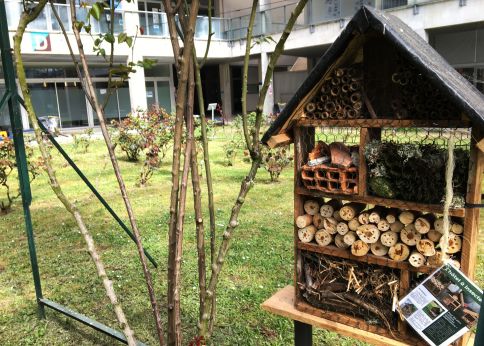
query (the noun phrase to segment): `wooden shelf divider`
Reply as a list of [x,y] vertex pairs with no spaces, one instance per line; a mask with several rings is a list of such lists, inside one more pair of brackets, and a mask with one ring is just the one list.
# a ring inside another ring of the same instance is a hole
[[376,256],[372,254],[368,254],[364,256],[354,256],[349,249],[341,249],[331,245],[325,246],[321,246],[315,243],[306,243],[298,242],[297,247],[299,249],[331,256],[358,261],[363,263],[379,265],[411,272],[430,273],[434,271],[438,267],[430,266],[424,266],[417,268],[412,266],[406,261],[399,262],[386,257]]
[[[383,206],[408,210],[427,212],[442,214],[443,212],[443,206],[435,204],[428,204],[404,201],[372,196],[350,195],[342,195],[327,193],[320,191],[307,189],[303,187],[296,187],[296,194],[318,198],[335,198],[343,200]],[[460,217],[464,217],[466,212],[465,208],[453,208],[449,210],[450,216]]]
[[303,127],[356,127],[379,128],[385,127],[404,128],[408,127],[431,128],[469,128],[471,125],[469,121],[465,120],[432,120],[426,119],[418,120],[378,119],[328,119],[322,120],[303,118],[298,120],[297,125]]

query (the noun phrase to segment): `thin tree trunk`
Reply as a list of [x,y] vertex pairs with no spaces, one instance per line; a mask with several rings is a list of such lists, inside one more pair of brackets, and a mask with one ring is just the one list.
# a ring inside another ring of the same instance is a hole
[[[188,115],[188,118],[191,123],[187,126],[190,132],[190,137],[192,138],[191,155],[191,171],[194,206],[196,230],[198,264],[199,284],[199,306],[200,320],[205,299],[206,283],[206,269],[204,229],[202,206],[200,182],[198,168],[198,162],[195,138],[194,137],[193,112]],[[190,90],[189,99],[192,98],[191,103],[193,105],[194,91],[195,87],[191,86]],[[189,82],[193,84],[193,73]],[[194,66],[193,70],[197,70],[197,66]],[[203,106],[199,104],[199,108]]]
[[262,88],[259,97],[257,111],[258,109],[255,128],[253,134],[253,145],[252,164],[249,173],[243,181],[237,198],[232,210],[228,225],[223,235],[222,243],[220,246],[216,262],[212,267],[211,276],[208,284],[204,308],[200,325],[201,335],[206,339],[210,338],[209,329],[209,323],[211,318],[210,309],[215,290],[218,283],[220,273],[224,263],[226,255],[228,251],[233,232],[238,225],[238,217],[241,208],[245,201],[246,196],[251,187],[254,183],[254,180],[261,162],[261,158],[259,146],[259,132],[262,115],[262,107],[265,99],[276,62],[283,51],[284,45],[298,17],[304,8],[308,0],[300,0],[293,11],[287,23],[283,33],[272,54]]
[[178,209],[176,229],[176,247],[173,284],[175,288],[174,297],[174,320],[175,326],[173,343],[178,346],[182,346],[181,310],[180,307],[181,283],[181,263],[183,251],[182,251],[184,227],[184,220],[186,208],[186,200],[191,161],[192,147],[194,143],[193,138],[193,99],[194,97],[193,92],[194,88],[193,81],[193,68],[191,66],[188,77],[189,81],[188,88],[188,94],[186,106],[186,140],[184,154],[184,162],[181,183],[179,202]]
[[[212,177],[208,143],[207,128],[205,109],[200,72],[200,66],[196,58],[196,51],[194,46],[195,75],[199,109],[200,109],[201,129],[204,161],[208,198],[209,217],[210,225],[210,255],[211,265],[215,264],[215,239],[216,235],[215,206],[213,195],[213,182]],[[216,316],[216,292],[213,292],[214,296],[212,302],[211,315]],[[211,323],[208,330],[213,331],[213,323]],[[202,316],[203,304],[200,310],[200,316]],[[205,299],[205,293],[204,291],[203,302]],[[206,282],[204,285],[206,291]],[[213,322],[215,318],[210,321]]]
[[242,108],[242,118],[243,132],[247,148],[252,156],[252,145],[251,141],[248,127],[247,112],[247,94],[248,72],[248,68],[250,57],[250,53],[252,41],[252,33],[256,14],[256,10],[258,5],[258,0],[254,0],[252,4],[251,12],[248,26],[247,31],[246,43],[246,47],[244,59],[243,72],[242,96],[241,100]]
[[[144,252],[140,233],[127,191],[114,150],[114,146],[111,140],[106,124],[103,110],[97,98],[91,77],[79,31],[76,25],[77,21],[75,5],[74,0],[70,0],[70,11],[72,23],[72,27],[78,48],[81,64],[83,68],[86,87],[92,99],[99,122],[100,127],[108,150],[109,155],[125,206],[134,235],[139,257],[141,262],[144,276],[148,291],[157,332],[159,344],[163,346],[164,342],[162,325],[160,313],[153,286],[151,274],[148,268],[147,261]],[[112,66],[112,59],[113,53],[111,50],[110,57],[110,66]],[[114,49],[113,44],[110,49]]]
[[21,44],[25,30],[27,25],[37,17],[46,4],[47,0],[41,0],[32,12],[28,13],[24,12],[20,19],[17,31],[14,37],[14,52],[16,59],[17,74],[31,125],[34,129],[35,136],[49,177],[49,183],[53,191],[69,213],[73,215],[84,238],[90,255],[96,267],[98,276],[101,278],[107,295],[113,307],[119,324],[130,346],[136,345],[133,332],[129,325],[121,305],[118,300],[111,281],[107,275],[104,265],[96,249],[92,236],[88,230],[76,205],[70,202],[63,192],[57,179],[55,171],[52,164],[50,154],[43,141],[42,133],[39,127],[28,89],[26,78],[25,71],[21,54]]
[[[180,255],[181,244],[177,242],[180,229],[177,224],[179,219],[180,193],[180,178],[179,174],[180,166],[181,145],[183,126],[183,122],[185,111],[185,104],[187,100],[187,89],[189,70],[191,62],[194,32],[199,6],[199,1],[195,0],[191,2],[188,23],[187,27],[184,33],[184,47],[180,56],[181,50],[178,43],[174,10],[171,6],[171,1],[164,0],[164,5],[167,15],[167,19],[174,53],[175,63],[178,73],[178,80],[176,104],[176,112],[174,136],[172,168],[172,187],[170,201],[169,237],[168,280],[168,345],[179,345],[181,341],[180,335],[181,335],[180,327],[177,323],[179,320],[179,306],[177,302],[180,288],[177,284],[179,277],[177,261],[182,261],[176,256]],[[178,14],[180,18],[184,16],[183,12]],[[181,10],[181,6],[177,6]]]

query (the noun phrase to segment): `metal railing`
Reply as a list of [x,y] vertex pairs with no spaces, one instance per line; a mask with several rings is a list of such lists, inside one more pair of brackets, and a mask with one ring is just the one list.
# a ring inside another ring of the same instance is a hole
[[[416,7],[432,3],[448,1],[459,2],[460,6],[466,3],[462,0],[309,0],[308,4],[299,17],[295,25],[296,29],[350,18],[363,5],[373,6],[382,10],[390,10],[408,7]],[[168,38],[169,34],[167,23],[166,13],[155,11],[130,11],[116,10],[113,19],[107,10],[98,21],[91,19],[93,33],[107,32],[111,21],[114,20],[114,30],[117,34],[125,29],[126,15],[137,15],[142,35]],[[282,32],[297,2],[280,6],[270,7],[257,12],[253,32],[254,36],[270,35]],[[245,38],[250,15],[244,15],[239,17],[229,18],[212,17],[212,39],[233,41]],[[44,31],[58,31],[60,28],[49,6],[46,6],[37,19],[29,25],[29,29]],[[6,2],[8,24],[10,30],[15,30],[23,9],[21,2],[14,0]],[[209,23],[208,17],[198,16],[195,35],[195,39],[207,39]],[[72,25],[67,4],[54,4],[56,9],[66,29],[72,32]],[[89,7],[84,7],[77,10],[79,20],[85,21]]]

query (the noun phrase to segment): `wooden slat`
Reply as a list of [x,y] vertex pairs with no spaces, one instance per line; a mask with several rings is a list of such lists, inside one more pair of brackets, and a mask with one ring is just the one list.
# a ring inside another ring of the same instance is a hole
[[470,124],[469,121],[459,120],[430,120],[426,119],[420,120],[414,120],[410,119],[406,120],[388,119],[340,119],[318,120],[303,118],[298,120],[297,126],[310,127],[370,127],[368,128],[394,127],[398,128],[413,127],[442,128],[469,128]]
[[[461,259],[461,269],[470,279],[474,278],[477,256],[477,246],[479,242],[479,208],[470,208],[467,211],[464,221],[464,236]],[[481,186],[482,176],[484,172],[484,153],[479,150],[476,146],[476,142],[482,139],[482,135],[476,130],[472,130],[472,142],[469,166],[468,187],[467,191],[466,202],[472,204],[477,204],[481,203]]]
[[267,142],[267,145],[271,148],[275,148],[279,146],[290,144],[292,141],[292,137],[290,136],[286,133],[280,133],[280,134],[272,136]]
[[297,310],[295,306],[295,291],[293,286],[286,286],[275,294],[261,305],[262,309],[277,315],[325,329],[333,331],[345,336],[351,337],[371,343],[374,345],[383,346],[400,346],[415,345],[394,340],[390,338],[349,326]]
[[378,265],[398,269],[414,272],[427,273],[433,272],[436,268],[432,266],[424,266],[417,268],[413,267],[407,262],[400,262],[389,259],[391,258],[377,256],[370,254],[363,256],[355,256],[347,249],[342,249],[332,245],[324,246],[320,246],[315,243],[303,243],[298,240],[297,246],[299,249],[323,254],[336,257],[354,260],[359,262]]
[[[471,208],[467,210],[464,222],[464,237],[461,256],[461,270],[472,280],[475,275],[476,264],[477,259],[479,238],[479,219],[480,209],[476,208]],[[467,203],[476,204],[481,203],[481,190],[482,176],[484,172],[484,154],[477,145],[483,140],[483,134],[474,127],[471,138],[472,138],[471,147],[469,167],[468,186],[466,200]],[[461,346],[468,342],[469,334],[466,334],[457,345]]]
[[[427,204],[403,201],[372,196],[346,195],[340,195],[322,192],[323,191],[309,190],[303,187],[298,187],[296,192],[299,194],[320,198],[335,198],[343,200],[375,205],[379,205],[389,207],[409,210],[427,212],[431,212],[441,214],[443,213],[443,206],[441,205]],[[463,208],[452,208],[449,212],[450,216],[464,217],[467,211]]]

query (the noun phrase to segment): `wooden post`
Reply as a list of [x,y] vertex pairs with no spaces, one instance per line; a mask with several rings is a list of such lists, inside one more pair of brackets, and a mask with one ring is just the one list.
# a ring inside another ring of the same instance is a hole
[[359,160],[358,175],[358,196],[368,196],[367,179],[367,165],[364,153],[365,148],[368,143],[372,140],[377,139],[381,139],[381,128],[373,128],[362,127],[360,130]]
[[[295,160],[294,165],[294,220],[300,215],[304,214],[304,210],[303,206],[304,202],[303,197],[296,192],[298,187],[301,186],[300,180],[301,172],[301,167],[306,163],[308,152],[314,147],[314,128],[298,127],[294,127],[294,156]],[[302,281],[302,260],[300,252],[297,245],[298,239],[298,234],[297,236],[298,228],[294,222],[294,245],[295,253],[294,276],[294,285],[296,289],[296,294],[295,305],[300,299],[300,292],[298,286],[298,282]]]
[[297,346],[312,346],[312,326],[308,324],[294,320],[294,345]]
[[[465,214],[463,240],[461,256],[461,269],[470,279],[474,279],[476,264],[479,239],[479,218],[480,210],[477,208],[467,208]],[[482,139],[482,132],[475,128],[472,129],[469,168],[468,185],[466,199],[466,203],[473,204],[477,204],[481,203],[481,182],[484,169],[484,153],[476,146]],[[469,337],[469,332],[461,338],[458,344],[460,346],[467,344]]]

